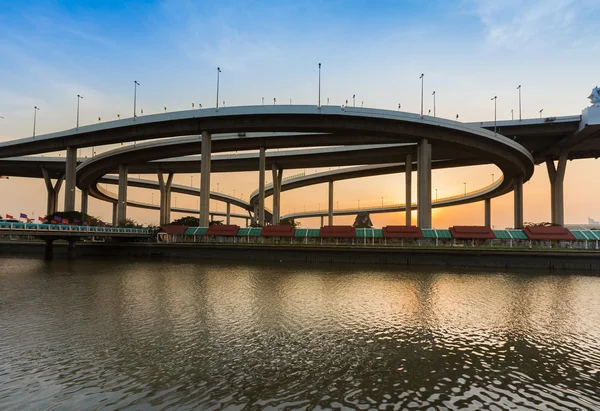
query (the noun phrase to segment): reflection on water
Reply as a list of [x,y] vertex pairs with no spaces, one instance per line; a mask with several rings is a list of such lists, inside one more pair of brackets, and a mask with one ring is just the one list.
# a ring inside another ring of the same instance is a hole
[[600,278],[580,276],[402,270],[348,266],[202,264],[194,263],[107,261],[49,262],[0,258],[0,409],[96,409],[100,408],[163,409],[357,408],[362,409],[438,408],[600,409]]

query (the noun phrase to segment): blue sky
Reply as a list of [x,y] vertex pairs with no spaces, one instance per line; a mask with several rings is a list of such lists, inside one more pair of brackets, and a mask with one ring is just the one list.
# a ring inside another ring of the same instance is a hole
[[[322,98],[338,106],[356,94],[357,105],[394,109],[401,103],[404,111],[418,112],[420,104],[420,73],[425,73],[425,112],[432,108],[431,91],[436,90],[437,116],[475,121],[494,118],[492,96],[498,95],[498,119],[508,119],[517,106],[517,84],[523,84],[523,117],[537,117],[541,108],[546,116],[577,114],[588,105],[586,97],[593,86],[600,83],[597,58],[600,52],[597,17],[600,13],[599,0],[573,0],[341,1],[204,1],[176,0],[154,1],[37,1],[19,2],[0,0],[0,117],[0,139],[5,140],[31,135],[34,104],[39,106],[37,134],[74,127],[78,93],[82,95],[81,124],[132,115],[133,80],[139,81],[138,106],[148,113],[189,109],[192,102],[207,107],[215,105],[216,66],[222,67],[220,99],[228,105],[260,104],[262,96],[270,105],[275,97],[278,103],[315,104],[317,97],[317,63],[322,62]],[[571,219],[582,220],[584,213],[593,211],[591,206]]]

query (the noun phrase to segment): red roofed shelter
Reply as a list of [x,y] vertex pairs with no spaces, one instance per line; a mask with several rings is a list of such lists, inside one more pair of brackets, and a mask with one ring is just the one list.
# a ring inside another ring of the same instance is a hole
[[161,232],[158,233],[157,238],[158,242],[170,242],[175,241],[178,236],[182,236],[185,231],[189,226],[177,225],[165,225],[161,227]]
[[532,240],[558,240],[556,241],[565,240],[576,240],[576,237],[567,229],[563,227],[559,226],[531,226],[523,228],[523,230],[528,237]]
[[387,226],[383,228],[383,238],[422,238],[423,234],[421,228],[416,226]]
[[210,226],[207,230],[205,234],[207,236],[213,236],[232,237],[236,236],[240,228],[238,225],[215,225]]
[[452,235],[455,239],[495,239],[496,237],[493,231],[489,227],[483,226],[454,226],[449,228]]
[[295,227],[291,225],[265,225],[261,231],[260,236],[265,237],[293,237],[295,232]]
[[320,228],[320,237],[325,238],[356,238],[356,231],[355,227],[351,226],[325,226]]

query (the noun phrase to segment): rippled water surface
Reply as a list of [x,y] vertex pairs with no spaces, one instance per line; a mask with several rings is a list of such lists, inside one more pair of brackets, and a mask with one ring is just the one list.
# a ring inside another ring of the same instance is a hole
[[0,409],[301,409],[353,408],[362,409],[600,409],[600,278],[563,274],[454,272],[405,270],[381,267],[290,265],[255,265],[111,261],[47,261],[0,258]]

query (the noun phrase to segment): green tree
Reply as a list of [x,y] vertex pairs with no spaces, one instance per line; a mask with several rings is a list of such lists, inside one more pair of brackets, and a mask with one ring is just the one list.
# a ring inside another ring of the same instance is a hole
[[121,219],[118,223],[119,228],[120,227],[129,228],[136,228],[141,227],[132,219],[127,218],[122,220]]
[[182,225],[192,227],[199,227],[199,219],[198,217],[190,216],[186,216],[179,219],[175,220],[170,223],[170,225]]
[[280,225],[291,225],[295,227],[299,227],[301,226],[301,222],[297,221],[292,218],[285,218],[281,220],[280,221]]

